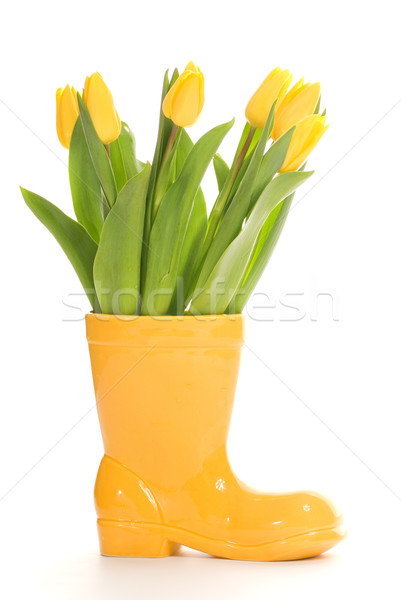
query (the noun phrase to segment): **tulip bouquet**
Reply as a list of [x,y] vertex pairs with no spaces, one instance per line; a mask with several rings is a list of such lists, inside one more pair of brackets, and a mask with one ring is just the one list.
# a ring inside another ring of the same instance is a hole
[[[307,158],[326,130],[324,113],[319,115],[320,85],[298,81],[290,90],[291,76],[288,70],[274,69],[250,99],[245,112],[247,120],[230,167],[217,152],[220,144],[232,126],[233,121],[217,126],[205,134],[194,144],[185,129],[198,119],[204,103],[204,76],[191,61],[180,76],[176,69],[170,79],[167,72],[164,78],[158,135],[152,163],[143,163],[137,158],[134,136],[126,123],[120,121],[111,93],[98,73],[88,77],[82,94],[69,87],[57,91],[57,131],[60,142],[69,150],[69,178],[76,220],[70,218],[54,205],[35,193],[21,189],[26,204],[55,237],[71,262],[96,313],[142,315],[220,314],[241,312],[268,262],[284,225],[296,188],[313,173],[302,170]],[[208,217],[201,184],[206,170],[212,160],[218,184],[217,198]]]

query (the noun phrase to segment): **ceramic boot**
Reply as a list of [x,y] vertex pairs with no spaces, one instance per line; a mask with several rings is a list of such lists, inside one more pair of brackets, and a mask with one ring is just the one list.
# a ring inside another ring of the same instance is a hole
[[87,331],[98,412],[106,456],[101,461],[95,487],[95,498],[101,554],[114,556],[161,557],[170,555],[181,545],[220,557],[245,560],[272,561],[304,558],[317,555],[330,549],[344,537],[342,517],[329,501],[316,493],[305,492],[270,494],[252,490],[235,476],[227,459],[226,446],[243,341],[243,319],[242,315],[210,317],[115,317],[91,314],[87,316]]

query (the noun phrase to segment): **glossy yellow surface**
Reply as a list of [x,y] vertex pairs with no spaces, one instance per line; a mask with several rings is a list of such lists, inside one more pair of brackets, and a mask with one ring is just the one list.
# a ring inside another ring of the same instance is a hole
[[325,116],[317,114],[308,116],[297,123],[295,130],[292,136],[285,160],[279,171],[281,173],[297,170],[306,160],[325,132],[329,128],[325,124]]
[[276,110],[277,110],[286,93],[291,82],[292,76],[288,70],[282,70],[278,67],[271,71],[253,95],[249,101],[245,111],[246,119],[253,127],[262,129],[265,124],[273,103],[278,100]]
[[121,130],[121,122],[118,114],[115,108],[113,98],[111,93],[100,74],[97,72],[86,78],[84,93],[84,101],[92,120],[97,133],[103,144],[108,144],[118,138]]
[[204,78],[203,74],[197,66],[190,60],[183,73],[178,78],[165,96],[162,107],[164,115],[180,127],[187,127],[193,125],[197,120],[200,114],[204,104]]
[[69,148],[72,134],[79,112],[76,90],[68,85],[64,88],[59,88],[56,93],[56,122],[57,134],[60,142],[65,148]]
[[267,494],[252,490],[235,476],[227,459],[226,446],[243,341],[243,316],[127,317],[89,314],[86,319],[87,331],[98,411],[105,451],[95,484],[95,499],[101,552],[106,555],[159,557],[171,555],[180,544],[220,557],[264,561],[295,559],[317,555],[329,549],[344,537],[342,517],[330,502],[315,493]]

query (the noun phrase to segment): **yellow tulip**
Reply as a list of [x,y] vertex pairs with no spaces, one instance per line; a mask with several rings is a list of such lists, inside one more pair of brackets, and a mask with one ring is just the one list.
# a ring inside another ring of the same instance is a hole
[[248,121],[254,128],[261,129],[264,127],[271,108],[277,98],[279,105],[283,99],[291,82],[292,77],[288,70],[282,70],[278,67],[269,74],[250,99],[246,108],[245,114]]
[[284,98],[276,111],[274,127],[272,133],[272,137],[275,141],[284,133],[295,124],[307,116],[312,115],[317,105],[320,95],[320,83],[309,84],[309,83],[303,84],[303,78],[295,84]]
[[68,85],[64,89],[59,88],[56,93],[56,127],[59,140],[65,148],[69,148],[72,134],[79,113],[76,90]]
[[197,120],[200,114],[204,104],[204,78],[203,74],[197,66],[190,60],[183,73],[178,78],[165,96],[162,107],[164,115],[171,120],[179,127],[187,127],[193,125]]
[[112,94],[99,73],[95,73],[86,78],[84,92],[84,101],[92,120],[97,133],[103,144],[108,144],[118,138],[121,130],[121,122],[118,114],[115,108]]
[[311,115],[306,117],[297,123],[284,162],[279,171],[281,173],[292,171],[296,171],[305,161],[319,141],[328,127],[325,124],[325,116],[317,115]]

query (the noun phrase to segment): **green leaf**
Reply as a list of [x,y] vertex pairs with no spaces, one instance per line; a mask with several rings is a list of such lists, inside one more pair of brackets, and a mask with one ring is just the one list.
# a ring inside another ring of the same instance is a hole
[[175,171],[176,179],[181,172],[185,162],[194,145],[194,144],[189,135],[185,129],[181,129],[180,136],[175,155]]
[[[248,165],[255,148],[260,139],[261,131],[251,128],[250,124],[246,123],[243,130],[229,173],[219,193],[209,216],[208,223],[207,233],[202,252],[202,262],[210,247],[216,231],[227,208],[234,194],[233,190],[236,190],[242,179],[244,172],[244,167]],[[252,137],[247,151],[238,172],[238,160],[251,133]]]
[[117,139],[109,145],[110,155],[110,160],[113,171],[117,189],[118,193],[120,191],[127,181],[127,176],[123,160],[119,139]]
[[258,173],[264,153],[266,143],[274,122],[275,103],[270,112],[261,136],[258,142],[249,164],[238,189],[222,219],[216,234],[212,241],[205,257],[196,287],[201,288],[203,287],[213,269],[226,249],[238,234],[242,227],[244,220],[248,214],[256,177]]
[[162,201],[154,222],[149,239],[148,261],[143,296],[143,314],[166,314],[170,305],[178,279],[182,274],[179,269],[180,265],[180,257],[194,203],[194,199],[207,167],[225,135],[232,126],[234,121],[216,127],[205,134],[195,145],[186,159],[180,175],[169,189]]
[[194,200],[194,206],[189,219],[188,225],[181,252],[178,273],[182,273],[176,285],[173,296],[172,301],[168,310],[168,314],[184,314],[185,309],[189,301],[189,297],[194,274],[196,270],[200,256],[207,226],[207,208],[202,190],[199,188]]
[[[231,202],[239,187],[251,161],[259,141],[263,133],[263,129],[256,129],[239,171],[236,177],[228,198],[224,212],[225,212]],[[272,119],[274,113],[270,111],[268,121],[268,138],[270,135],[274,122]],[[250,124],[246,123],[241,140],[246,135],[247,136],[251,128]],[[275,111],[275,103],[271,110]],[[242,147],[243,143],[240,143],[239,147]]]
[[128,181],[119,194],[104,224],[94,264],[94,281],[103,314],[124,314],[128,315],[139,314],[140,308],[140,276],[142,245],[146,197],[150,173],[149,162],[142,171]]
[[291,128],[274,143],[271,146],[264,156],[261,162],[260,168],[257,175],[252,195],[251,208],[257,200],[262,192],[281,167],[285,159],[292,136],[295,130],[295,126]]
[[[248,264],[242,283],[238,291],[231,301],[228,311],[231,315],[241,313],[265,269],[273,253],[287,218],[295,193],[294,192],[282,201],[270,214],[263,226],[259,234],[251,259]],[[303,171],[307,162],[298,170]]]
[[144,244],[142,256],[142,277],[144,278],[147,268],[148,243],[151,228],[152,218],[153,198],[160,165],[164,152],[165,147],[173,125],[172,121],[164,116],[162,105],[165,97],[170,88],[178,77],[178,72],[176,68],[170,80],[168,76],[168,69],[165,73],[163,83],[160,108],[158,135],[152,164],[147,195],[144,234]]
[[118,191],[120,191],[127,181],[133,177],[144,168],[144,164],[136,158],[136,143],[135,138],[128,125],[124,121],[121,124],[121,132],[118,138],[110,144],[110,158],[117,186]]
[[[241,165],[237,175],[236,174],[235,180],[232,186],[226,203],[224,209],[223,214],[225,213],[232,199],[235,195],[247,170],[253,155],[255,151],[255,147],[250,151],[248,151]],[[256,131],[262,131],[261,129]]]
[[[244,145],[252,128],[250,124],[247,121],[241,135],[240,141],[237,148],[233,163],[234,164]],[[250,144],[245,156],[245,158],[250,155],[257,145],[262,134],[263,129],[256,129],[254,133]],[[270,127],[269,136],[272,128],[272,123],[270,123]]]
[[[161,202],[157,202],[156,197],[160,188],[164,190],[160,197],[160,201],[169,188],[177,178],[181,171],[187,157],[194,145],[189,135],[183,128],[179,128],[176,137],[172,150],[163,168],[159,170],[155,192],[154,207],[158,207]],[[166,166],[166,174],[161,173]],[[159,181],[164,178],[166,181]]]
[[169,81],[168,70],[165,73],[164,78],[161,99],[159,118],[159,124],[157,141],[153,159],[149,184],[147,203],[146,226],[150,233],[151,217],[151,200],[152,200],[159,168],[163,157],[165,147],[172,129],[173,123],[171,120],[166,118],[163,112],[162,107],[164,99],[170,88],[171,88],[178,76],[178,72],[176,69]]
[[224,184],[229,174],[230,168],[220,155],[217,153],[213,159],[213,164],[219,191],[220,192],[222,191]]
[[[248,213],[252,210],[253,206],[263,190],[283,164],[294,129],[294,127],[289,130],[274,143],[270,147],[262,159],[255,181]],[[231,201],[232,197],[235,195],[249,164],[253,154],[254,150],[248,152],[239,172],[227,203],[227,209]]]
[[294,194],[291,194],[276,207],[271,213],[260,231],[252,257],[240,287],[230,304],[228,311],[231,314],[237,314],[241,313],[265,269],[272,255],[285,223],[290,209]]
[[78,222],[84,226],[96,243],[98,243],[103,224],[102,192],[100,183],[91,159],[82,126],[81,119],[78,118],[72,134],[69,152],[69,175],[70,185],[74,209]]
[[[194,200],[194,206],[190,216],[181,252],[178,273],[182,273],[181,279],[177,283],[170,306],[168,310],[168,314],[183,314],[188,302],[188,298],[193,281],[193,276],[197,269],[198,264],[207,226],[207,209],[203,193],[201,188],[199,188]],[[182,128],[180,141],[175,156],[176,177],[178,177],[181,171],[187,157],[194,145],[190,137],[186,131]]]
[[88,148],[94,168],[97,174],[109,206],[113,206],[117,196],[117,188],[111,164],[105,148],[96,131],[88,111],[80,94],[77,94],[79,109],[83,128]]
[[165,194],[175,179],[175,154],[180,141],[182,130],[178,129],[173,145],[169,153],[166,154],[160,166],[155,186],[152,207],[152,223],[154,220],[161,202]]
[[84,227],[66,215],[57,207],[42,197],[21,187],[21,191],[24,198],[25,202],[35,215],[47,228],[53,235],[58,242],[70,261],[83,287],[94,310],[97,311],[98,309],[93,278],[93,264],[97,248],[97,244],[93,240]]
[[146,164],[139,160],[136,156],[136,141],[133,133],[129,127],[125,122],[122,122],[121,132],[118,141],[120,146],[127,178],[127,181],[137,174],[144,168]]
[[305,173],[299,172],[292,172],[279,175],[271,181],[261,195],[243,229],[227,248],[212,271],[204,286],[195,291],[194,297],[190,309],[193,314],[222,314],[228,307],[231,301],[235,296],[242,282],[253,253],[260,232],[264,223],[276,206],[310,176],[312,172]]

